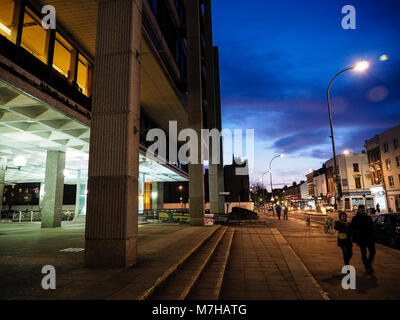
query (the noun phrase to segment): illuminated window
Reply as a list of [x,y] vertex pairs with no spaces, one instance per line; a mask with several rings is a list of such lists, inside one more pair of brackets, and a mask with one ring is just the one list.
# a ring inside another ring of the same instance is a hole
[[53,67],[60,73],[66,77],[69,78],[70,75],[71,59],[72,46],[58,33],[56,35],[54,50]]
[[90,88],[89,84],[90,78],[90,65],[88,61],[81,55],[79,54],[78,66],[77,75],[77,83],[83,94],[87,96],[91,95],[90,94]]
[[0,34],[4,36],[8,39],[11,40],[12,30],[12,24],[14,5],[14,1],[12,0],[0,0]]
[[42,28],[41,24],[41,20],[30,10],[26,8],[23,25],[22,38],[21,46],[43,62],[47,63],[47,48],[46,44],[48,35],[48,32]]

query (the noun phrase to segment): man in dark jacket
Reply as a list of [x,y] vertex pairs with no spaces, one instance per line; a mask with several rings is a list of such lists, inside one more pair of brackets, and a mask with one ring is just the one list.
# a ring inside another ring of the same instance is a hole
[[[350,227],[352,234],[353,241],[357,243],[360,248],[361,253],[362,257],[363,263],[368,274],[372,274],[374,271],[372,267],[373,262],[376,252],[375,246],[374,231],[374,226],[372,218],[366,214],[365,207],[364,205],[360,205],[358,208],[357,214],[352,220]],[[367,248],[369,252],[369,257],[367,252]]]
[[280,205],[279,204],[276,208],[277,215],[279,220],[280,220],[281,214],[282,209]]

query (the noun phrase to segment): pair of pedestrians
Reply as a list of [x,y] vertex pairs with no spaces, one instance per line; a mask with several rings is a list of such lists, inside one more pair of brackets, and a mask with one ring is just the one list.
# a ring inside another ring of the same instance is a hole
[[374,270],[372,266],[376,252],[374,234],[374,225],[371,217],[366,214],[365,205],[360,205],[356,214],[350,224],[347,220],[347,214],[344,212],[339,212],[339,221],[335,222],[334,229],[338,231],[337,245],[342,249],[345,265],[349,265],[353,254],[352,247],[353,242],[357,243],[360,248],[361,253],[364,266],[368,274],[373,274]]
[[[282,207],[279,204],[276,208],[277,215],[279,220],[281,220]],[[284,214],[284,218],[282,219],[287,220],[288,220],[288,208],[286,205],[283,210]]]

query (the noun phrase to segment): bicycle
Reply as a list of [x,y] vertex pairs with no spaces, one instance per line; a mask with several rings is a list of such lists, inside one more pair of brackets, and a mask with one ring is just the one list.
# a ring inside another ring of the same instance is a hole
[[333,228],[333,219],[329,217],[327,217],[324,225],[325,233],[333,233],[336,231]]

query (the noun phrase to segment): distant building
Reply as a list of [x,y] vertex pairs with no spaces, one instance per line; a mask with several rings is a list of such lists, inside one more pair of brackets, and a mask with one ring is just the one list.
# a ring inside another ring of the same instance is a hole
[[302,201],[303,202],[308,201],[308,195],[309,197],[308,190],[308,183],[304,181],[300,183],[300,198]]
[[[371,184],[368,161],[366,153],[357,153],[359,154],[338,155],[336,158],[341,180],[342,194],[342,200],[339,204],[339,209],[346,210],[351,210],[359,205],[364,204],[364,197],[367,199],[365,203],[367,208],[373,208],[374,204],[370,189]],[[332,158],[325,163],[326,168],[327,188],[327,201],[333,205],[336,200],[336,184],[334,178],[334,162]]]
[[368,156],[369,169],[371,178],[371,192],[374,198],[376,204],[379,204],[382,211],[400,212],[400,149],[399,145],[400,135],[400,125],[399,125],[365,142],[365,146]]
[[[225,165],[224,170],[225,191],[231,194],[225,198],[227,202],[251,202],[250,191],[250,187],[248,167],[248,161],[246,160],[243,161],[239,158],[234,158],[232,165]],[[245,175],[236,175],[236,168],[241,168],[247,171]]]
[[326,203],[327,188],[326,177],[326,169],[324,165],[323,167],[317,170],[314,170],[310,173],[306,175],[307,179],[308,200],[308,204],[314,207],[318,204]]

